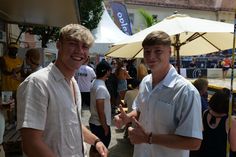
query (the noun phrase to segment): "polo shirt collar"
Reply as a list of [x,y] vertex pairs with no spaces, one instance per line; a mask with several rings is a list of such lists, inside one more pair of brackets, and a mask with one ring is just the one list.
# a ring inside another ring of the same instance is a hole
[[176,77],[178,74],[176,70],[173,66],[174,65],[169,65],[171,66],[167,74],[163,80],[164,81],[161,81],[163,86],[169,87],[170,88],[174,87],[174,86],[176,82]]

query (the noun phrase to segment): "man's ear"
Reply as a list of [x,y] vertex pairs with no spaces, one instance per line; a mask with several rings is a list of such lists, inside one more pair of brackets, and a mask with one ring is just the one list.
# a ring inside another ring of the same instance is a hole
[[59,41],[57,41],[56,44],[57,49],[60,49],[61,47],[61,42]]
[[170,46],[169,51],[171,57],[172,50]]

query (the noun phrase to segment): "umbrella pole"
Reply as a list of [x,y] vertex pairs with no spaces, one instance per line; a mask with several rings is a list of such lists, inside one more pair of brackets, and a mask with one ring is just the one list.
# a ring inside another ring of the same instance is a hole
[[176,60],[177,71],[179,75],[180,73],[180,53],[179,55],[180,46],[181,46],[179,38],[180,34],[176,34],[178,35],[175,35],[175,42],[174,46],[176,51],[176,56],[177,62]]
[[[230,95],[229,107],[228,116],[228,120],[229,118],[228,123],[229,129],[231,128],[232,122],[232,109],[234,101],[234,93],[233,88],[234,72],[234,67],[235,53],[235,49],[236,27],[236,9],[235,11],[235,15],[234,26],[234,30],[233,45],[232,53],[231,68],[231,77],[230,92],[231,90]],[[227,151],[226,157],[230,157],[230,144],[229,142],[230,138],[229,140],[230,136],[228,132],[227,148],[226,153]]]

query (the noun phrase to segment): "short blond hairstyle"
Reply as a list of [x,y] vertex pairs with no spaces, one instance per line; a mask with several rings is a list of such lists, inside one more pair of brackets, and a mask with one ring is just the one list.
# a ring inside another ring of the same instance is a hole
[[171,41],[170,36],[166,33],[162,31],[154,31],[150,33],[145,37],[145,38],[142,43],[143,48],[145,46],[149,46],[160,45],[171,46]]
[[91,32],[90,31],[90,30],[83,26],[78,24],[69,24],[67,25],[62,28],[61,28],[59,36],[59,41],[61,41],[65,39],[69,40],[73,39],[71,40],[76,40],[80,42],[82,42],[86,44],[90,47],[91,47],[94,42],[94,38]]

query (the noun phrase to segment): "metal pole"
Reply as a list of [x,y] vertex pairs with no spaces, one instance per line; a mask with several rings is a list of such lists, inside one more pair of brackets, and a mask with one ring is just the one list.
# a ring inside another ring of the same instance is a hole
[[177,59],[176,63],[177,69],[177,71],[180,75],[180,53],[179,55],[180,51],[179,53],[180,49],[180,42],[179,38],[180,34],[176,34],[178,35],[175,35],[175,42],[174,46],[176,51],[176,59]]
[[75,9],[77,13],[77,19],[79,24],[81,24],[80,10],[80,0],[75,0],[75,5],[76,9]]
[[[235,10],[235,14],[234,25],[234,29],[233,44],[232,54],[231,67],[231,79],[230,92],[231,90],[230,95],[229,104],[228,119],[229,119],[228,122],[229,129],[231,128],[232,122],[232,108],[234,101],[233,83],[234,77],[234,67],[235,53],[235,49],[236,27],[236,8]],[[228,132],[227,144],[226,153],[227,151],[226,157],[230,157],[230,144],[229,142],[230,138],[229,140],[230,136]]]

